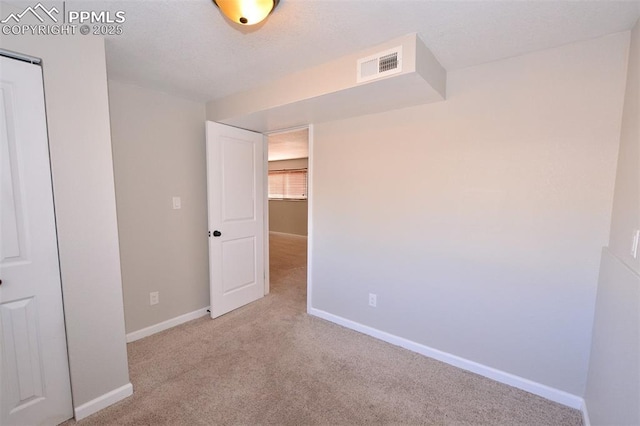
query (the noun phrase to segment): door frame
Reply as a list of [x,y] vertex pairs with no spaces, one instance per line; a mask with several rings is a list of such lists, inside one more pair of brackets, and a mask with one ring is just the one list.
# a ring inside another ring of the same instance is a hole
[[[313,228],[312,223],[313,213],[313,168],[314,124],[310,123],[308,124],[270,131],[262,133],[267,137],[273,135],[295,131],[304,129],[308,129],[308,160],[307,183],[307,252],[307,303],[306,310],[308,314],[312,308],[312,254]],[[266,185],[265,194],[265,224],[264,228],[265,232],[265,296],[269,291],[269,252],[268,248],[269,244],[269,218],[268,213],[269,209],[268,200],[268,141],[266,138],[265,161],[264,167],[266,175],[264,180]]]
[[263,137],[263,213],[263,249],[264,259],[263,263],[264,267],[264,296],[268,295],[270,291],[270,265],[269,261],[270,257],[269,244],[269,215],[268,192],[268,136],[266,133],[262,133]]

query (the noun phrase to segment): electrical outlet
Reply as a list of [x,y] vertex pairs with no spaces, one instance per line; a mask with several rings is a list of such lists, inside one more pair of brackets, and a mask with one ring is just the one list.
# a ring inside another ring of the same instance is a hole
[[372,293],[369,293],[369,306],[374,307],[378,306],[377,305],[377,295]]
[[159,303],[159,292],[151,292],[150,295],[150,306],[155,305]]

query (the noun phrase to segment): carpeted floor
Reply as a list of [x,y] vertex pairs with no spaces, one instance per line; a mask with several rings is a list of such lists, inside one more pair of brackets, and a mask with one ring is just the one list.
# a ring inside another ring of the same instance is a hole
[[524,392],[371,338],[306,314],[306,238],[272,234],[270,243],[271,257],[271,293],[264,298],[215,320],[204,317],[128,345],[130,374],[134,389],[133,396],[80,422],[84,425],[309,425],[394,424],[467,425],[581,425],[580,412]]

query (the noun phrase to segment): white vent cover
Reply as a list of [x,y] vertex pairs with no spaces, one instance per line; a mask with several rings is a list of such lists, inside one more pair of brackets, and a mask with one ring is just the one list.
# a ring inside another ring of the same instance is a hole
[[402,70],[402,46],[397,47],[357,60],[357,83],[360,83],[384,77],[401,72]]

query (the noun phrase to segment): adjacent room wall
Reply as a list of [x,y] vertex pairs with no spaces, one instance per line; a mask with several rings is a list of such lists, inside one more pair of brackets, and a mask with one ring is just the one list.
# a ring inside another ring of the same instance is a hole
[[[313,144],[312,239],[312,308],[572,394],[579,400],[585,389],[601,247],[608,242],[624,89],[625,67],[629,36],[626,32],[448,73],[447,101],[378,114],[316,125]],[[368,293],[377,293],[377,308],[368,307]]]
[[[205,313],[209,303],[208,252],[206,190],[205,124],[205,105],[155,91],[109,80],[109,88],[118,220],[120,236],[126,329],[130,333],[200,310]],[[159,292],[159,304],[150,306],[150,292]],[[172,199],[175,195],[181,198],[181,209],[173,209]]]
[[592,425],[636,425],[640,423],[640,259],[634,259],[630,253],[633,231],[640,228],[640,23],[637,23],[631,35],[631,41],[622,127],[609,246],[603,249],[595,314],[589,371],[585,400]]
[[96,37],[38,36],[2,36],[0,40],[2,48],[42,58],[60,261],[73,399],[76,415],[83,416],[130,394],[122,297],[121,275],[113,175],[104,40]]
[[[269,230],[273,232],[277,232],[300,235],[307,235],[308,229],[308,204],[307,200],[269,200]],[[308,168],[308,159],[301,159],[274,161],[269,161],[269,170],[297,169]]]

